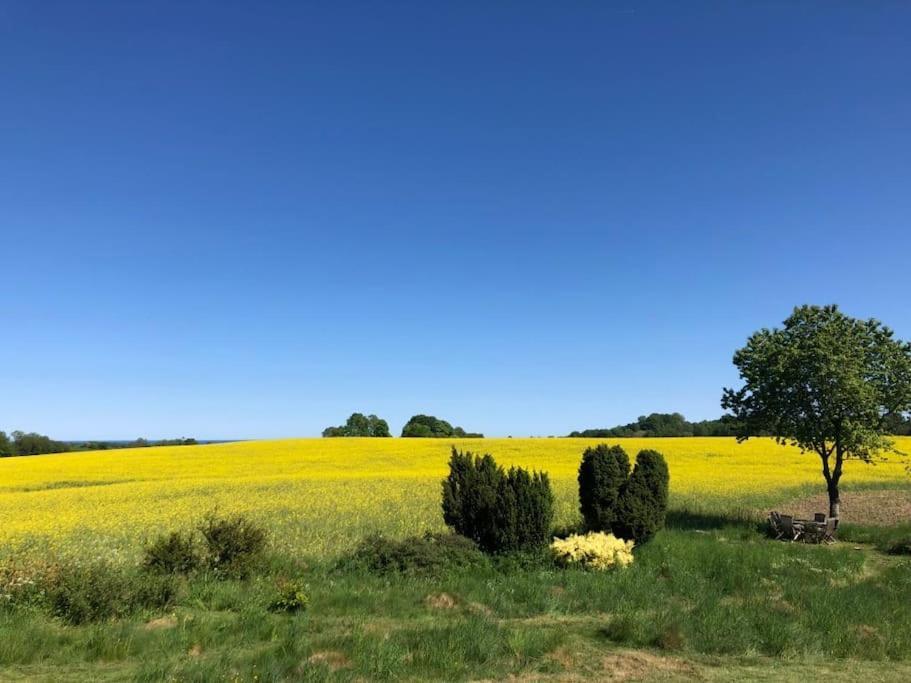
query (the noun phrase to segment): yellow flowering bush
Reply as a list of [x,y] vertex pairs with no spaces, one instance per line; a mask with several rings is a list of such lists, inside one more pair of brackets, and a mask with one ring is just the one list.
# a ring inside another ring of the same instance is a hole
[[550,546],[556,561],[563,566],[577,565],[587,569],[598,570],[605,570],[615,567],[624,567],[632,563],[634,558],[632,552],[634,542],[620,539],[611,534],[606,534],[602,532],[596,532],[583,535],[575,534],[563,539],[555,539]]

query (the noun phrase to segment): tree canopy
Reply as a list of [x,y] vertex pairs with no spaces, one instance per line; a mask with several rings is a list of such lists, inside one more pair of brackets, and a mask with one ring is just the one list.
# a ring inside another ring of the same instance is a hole
[[653,413],[647,416],[640,416],[635,422],[610,428],[590,429],[570,432],[569,437],[601,438],[622,437],[673,437],[696,436],[735,436],[739,427],[733,417],[725,416],[717,420],[706,420],[698,422],[689,422],[681,413]]
[[387,422],[373,414],[366,416],[360,413],[353,413],[343,426],[331,427],[326,428],[322,433],[323,437],[390,437],[391,435]]
[[483,438],[483,434],[467,432],[460,427],[454,427],[448,422],[433,416],[419,414],[412,417],[403,428],[402,437],[437,438]]
[[780,329],[762,329],[752,335],[744,347],[736,351],[734,360],[744,384],[740,389],[724,389],[722,404],[741,425],[739,436],[741,440],[759,432],[768,432],[781,443],[788,443],[819,454],[828,490],[831,516],[839,517],[839,486],[845,458],[855,458],[869,463],[879,453],[895,449],[887,434],[897,424],[901,425],[911,408],[911,344],[896,339],[892,331],[875,319],[861,320],[849,317],[834,306],[798,306]]
[[100,440],[74,441],[58,441],[44,435],[33,432],[12,431],[10,436],[0,430],[0,457],[38,455],[63,452],[123,449],[156,446],[194,445],[198,443],[196,439],[183,437],[177,439],[149,440],[141,438],[131,441],[104,441]]

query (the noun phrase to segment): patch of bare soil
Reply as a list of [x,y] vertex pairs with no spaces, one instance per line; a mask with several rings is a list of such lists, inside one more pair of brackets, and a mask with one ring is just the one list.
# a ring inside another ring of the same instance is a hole
[[332,671],[337,671],[351,667],[351,662],[344,653],[337,651],[321,651],[313,654],[307,659],[307,663],[311,665],[325,665]]
[[[911,521],[911,490],[871,490],[842,493],[840,516],[843,522],[880,526],[889,526]],[[828,513],[828,499],[824,492],[818,495],[786,501],[774,508],[780,512],[798,517],[811,519],[816,512]]]

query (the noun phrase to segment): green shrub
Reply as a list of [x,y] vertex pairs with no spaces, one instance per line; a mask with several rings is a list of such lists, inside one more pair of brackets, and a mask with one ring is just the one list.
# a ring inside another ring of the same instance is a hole
[[269,606],[269,610],[275,612],[294,613],[305,610],[309,603],[309,597],[306,591],[307,586],[298,580],[284,580],[279,582],[276,596]]
[[203,561],[197,543],[192,535],[178,532],[173,532],[169,534],[160,536],[144,550],[143,567],[154,572],[169,574],[188,574],[199,568]]
[[126,571],[100,563],[86,566],[73,566],[62,569],[50,578],[44,592],[51,613],[65,622],[75,625],[121,617],[141,608],[163,608],[173,603],[177,593],[177,586],[173,577],[150,575]]
[[173,575],[153,575],[138,573],[129,577],[130,582],[129,603],[132,610],[143,609],[157,610],[170,606],[175,602],[178,596],[179,584]]
[[494,525],[495,551],[502,552],[529,551],[545,546],[549,543],[553,516],[553,498],[547,473],[530,473],[523,469],[514,467],[499,480],[497,502],[493,519]]
[[205,561],[208,567],[220,576],[234,578],[246,578],[261,560],[266,543],[266,534],[263,528],[241,515],[226,517],[218,517],[211,513],[199,527],[206,545]]
[[453,447],[450,462],[450,473],[443,483],[443,495],[442,504],[444,521],[458,533],[475,542],[484,552],[508,552],[540,548],[548,543],[553,519],[553,500],[548,477],[543,473],[530,473],[520,468],[512,468],[508,473],[498,466],[490,455],[476,456],[469,452],[462,453]]
[[911,555],[911,539],[891,543],[886,551],[890,555],[899,555],[904,556]]
[[630,475],[629,457],[620,445],[610,447],[605,444],[601,444],[593,448],[588,448],[584,451],[578,474],[580,509],[584,522],[585,531],[610,533],[617,519],[617,508],[621,492]]
[[493,521],[498,501],[498,489],[503,473],[490,455],[476,456],[469,452],[461,453],[453,446],[449,463],[450,471],[448,476],[443,482],[443,495],[442,504],[444,521],[459,534],[475,542],[484,550],[495,549],[497,540]]
[[454,534],[428,533],[422,536],[411,537],[401,540],[390,539],[381,535],[372,535],[362,541],[347,562],[354,567],[380,574],[396,573],[422,575],[436,575],[451,569],[477,568],[486,565],[486,559],[474,542],[465,537]]
[[669,485],[669,473],[667,465],[662,455],[654,450],[642,450],[637,456],[635,465],[629,479],[621,492],[617,508],[617,517],[613,527],[615,535],[639,543],[646,541],[664,526],[667,508]]

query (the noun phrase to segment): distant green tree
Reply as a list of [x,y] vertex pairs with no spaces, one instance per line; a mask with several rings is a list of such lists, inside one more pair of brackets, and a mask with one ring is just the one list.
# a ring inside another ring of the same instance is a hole
[[801,306],[794,310],[781,329],[763,329],[750,336],[745,347],[736,351],[733,360],[745,385],[739,389],[724,389],[722,407],[729,410],[742,425],[741,440],[758,431],[767,431],[781,443],[788,443],[819,455],[827,488],[830,516],[838,518],[840,510],[839,486],[845,459],[854,458],[870,463],[879,452],[894,450],[893,442],[887,437],[889,422],[911,410],[911,344],[895,339],[892,331],[875,319],[861,320],[844,315],[836,306]]
[[331,427],[326,428],[322,433],[323,437],[390,437],[391,435],[387,422],[373,414],[366,416],[360,413],[354,413],[347,419],[345,426]]
[[403,428],[401,437],[438,438],[483,438],[483,434],[467,432],[460,427],[454,427],[448,422],[433,416],[420,414],[412,417]]
[[726,415],[717,420],[706,420],[698,422],[689,422],[679,413],[653,413],[647,416],[640,416],[635,422],[610,428],[589,429],[571,432],[568,437],[583,438],[665,437],[716,436],[737,436],[739,424],[732,416]]
[[368,418],[369,435],[373,437],[391,437],[391,434],[388,423],[384,420],[376,416],[371,414]]
[[55,441],[44,435],[38,434],[33,432],[27,433],[18,430],[12,432],[12,455],[16,455],[23,456],[66,452],[70,450],[69,445],[63,442]]
[[12,445],[6,433],[0,430],[0,457],[5,457],[9,456],[13,454]]
[[364,415],[360,413],[353,413],[348,419],[346,423],[345,429],[347,436],[370,436],[370,426],[368,418]]

